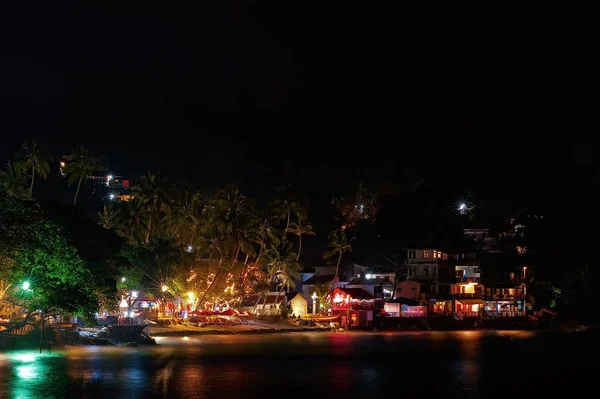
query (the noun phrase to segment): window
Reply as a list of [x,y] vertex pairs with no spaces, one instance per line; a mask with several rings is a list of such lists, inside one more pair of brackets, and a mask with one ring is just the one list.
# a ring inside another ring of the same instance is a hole
[[440,252],[438,252],[437,257],[438,259],[442,258],[442,253]]
[[425,267],[423,270],[423,275],[426,277],[430,276],[429,275],[429,268]]
[[435,265],[433,268],[433,276],[435,277],[437,273],[437,268]]
[[423,257],[424,259],[428,259],[429,257],[429,252],[427,251],[423,251]]
[[443,258],[444,260],[448,260],[448,254],[443,254]]
[[412,287],[411,290],[412,293],[415,294],[417,293],[417,289],[416,287]]
[[512,272],[510,274],[510,279],[511,281],[515,279],[515,274],[516,273]]
[[409,250],[408,253],[408,259],[415,259],[416,257],[416,251],[412,250]]
[[438,253],[435,249],[433,252],[433,257],[434,259],[437,258]]

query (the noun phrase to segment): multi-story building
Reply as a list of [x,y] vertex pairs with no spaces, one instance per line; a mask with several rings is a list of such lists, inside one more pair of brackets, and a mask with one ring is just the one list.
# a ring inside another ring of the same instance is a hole
[[406,248],[406,259],[399,271],[400,282],[396,289],[396,297],[403,297],[415,300],[427,305],[430,314],[450,312],[452,304],[451,290],[454,279],[454,266],[457,256],[432,248]]

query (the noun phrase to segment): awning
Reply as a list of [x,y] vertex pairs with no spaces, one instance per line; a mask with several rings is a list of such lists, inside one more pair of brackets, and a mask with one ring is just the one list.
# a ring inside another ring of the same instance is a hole
[[482,305],[485,303],[483,300],[479,299],[458,299],[455,301],[462,303],[462,304],[471,305],[477,304]]

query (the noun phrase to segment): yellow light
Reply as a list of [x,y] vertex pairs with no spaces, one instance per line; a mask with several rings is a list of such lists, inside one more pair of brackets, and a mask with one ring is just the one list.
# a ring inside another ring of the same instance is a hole
[[195,296],[196,295],[192,292],[188,292],[187,295],[190,300],[193,300]]
[[65,167],[65,162],[61,161],[60,164],[61,167]]
[[165,285],[164,285],[161,287],[162,291],[162,292],[166,292],[168,289],[169,288]]
[[315,292],[313,292],[312,297],[314,301],[317,297],[317,293]]

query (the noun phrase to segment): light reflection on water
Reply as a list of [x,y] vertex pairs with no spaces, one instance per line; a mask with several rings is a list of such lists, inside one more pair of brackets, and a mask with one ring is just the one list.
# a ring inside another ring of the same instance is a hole
[[564,386],[577,386],[583,389],[593,381],[592,352],[585,345],[595,345],[597,334],[518,331],[485,332],[466,331],[462,332],[350,333],[301,333],[266,335],[243,335],[172,337],[158,339],[161,346],[140,348],[78,347],[50,355],[24,351],[0,354],[0,397],[38,398],[87,397],[141,398],[156,397],[268,397],[284,395],[295,397],[381,397],[401,392],[422,397],[461,396],[519,397],[529,392],[540,396],[546,388],[553,397]]

